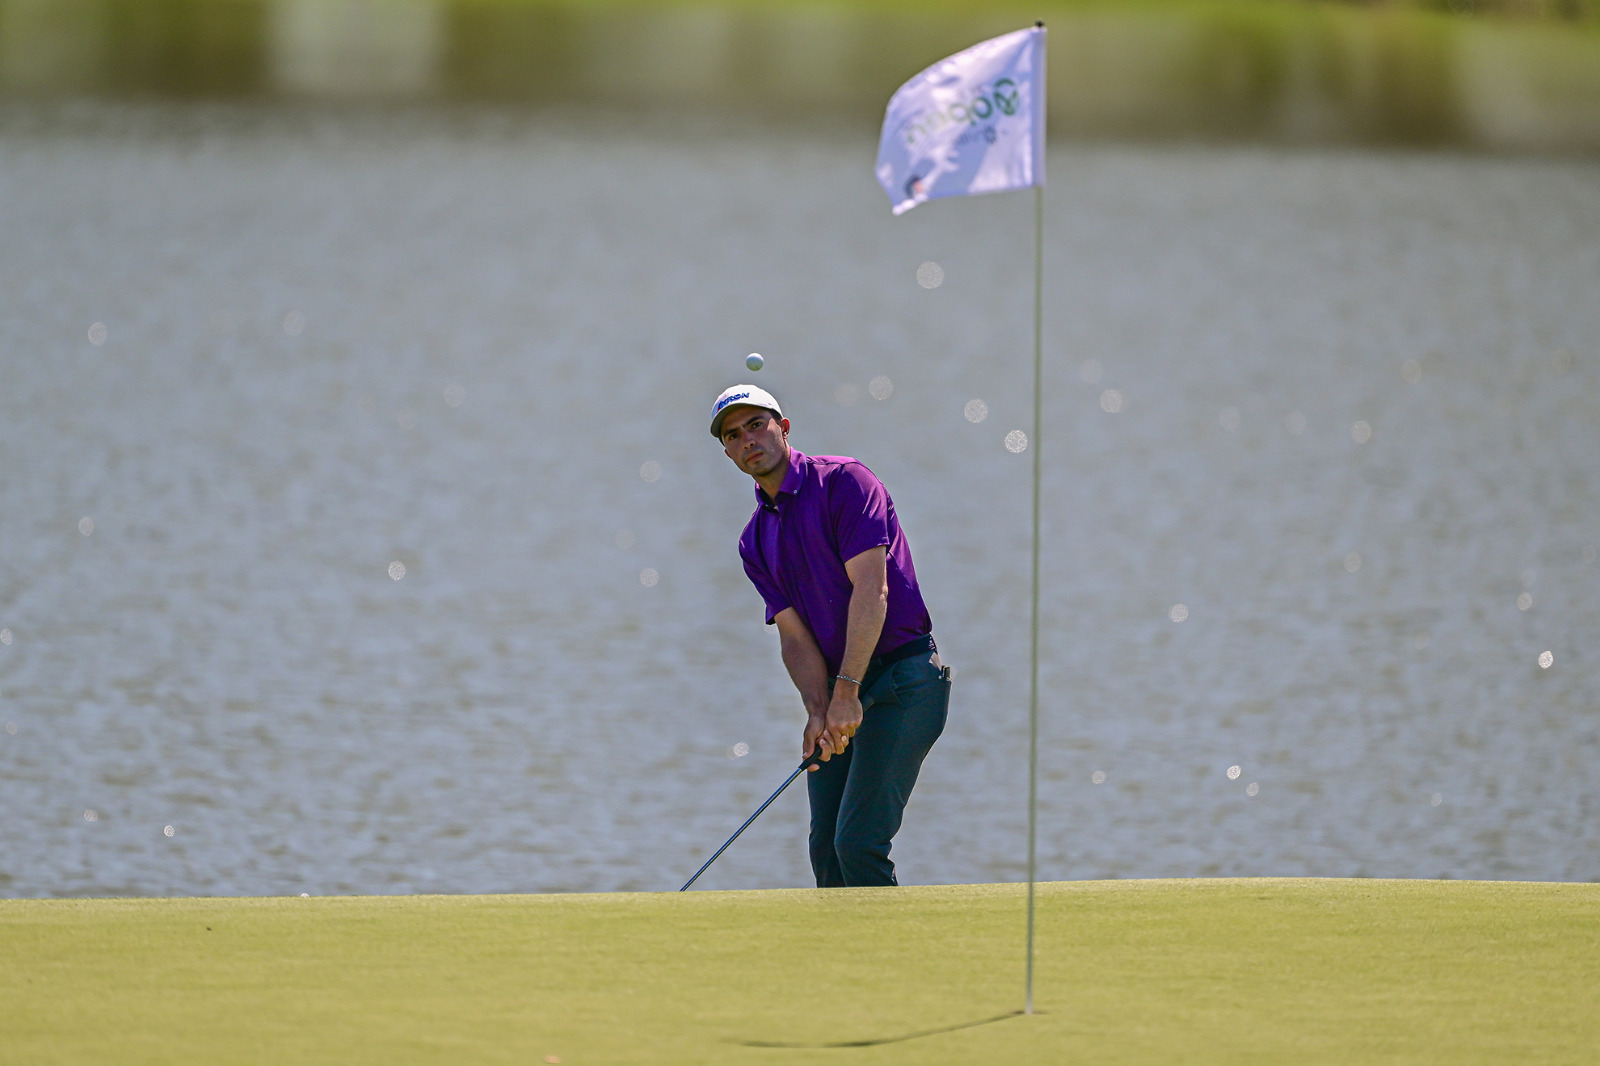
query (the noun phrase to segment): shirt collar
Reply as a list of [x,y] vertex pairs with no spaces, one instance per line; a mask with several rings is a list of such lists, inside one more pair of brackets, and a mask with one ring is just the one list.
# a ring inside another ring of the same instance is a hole
[[[791,447],[787,471],[778,493],[779,497],[796,495],[804,482],[804,464],[807,460],[807,456],[796,448]],[[764,507],[773,507],[777,501],[768,499],[762,487],[757,483],[754,488],[758,505]]]

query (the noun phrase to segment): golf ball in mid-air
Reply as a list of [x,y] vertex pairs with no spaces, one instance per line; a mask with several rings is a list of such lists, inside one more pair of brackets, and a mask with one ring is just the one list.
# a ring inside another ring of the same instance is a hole
[[758,371],[764,366],[764,360],[763,356],[757,353],[752,353],[747,356],[745,361],[747,368],[752,371]]

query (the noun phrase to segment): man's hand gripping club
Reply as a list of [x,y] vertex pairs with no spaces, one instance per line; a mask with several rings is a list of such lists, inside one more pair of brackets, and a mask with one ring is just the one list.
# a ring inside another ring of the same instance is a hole
[[844,564],[852,585],[845,652],[830,694],[826,662],[816,640],[792,607],[781,612],[773,619],[779,630],[783,661],[804,702],[808,717],[802,740],[802,759],[808,759],[820,748],[822,763],[844,752],[863,722],[860,685],[883,628],[887,607],[886,547],[878,547],[858,554]]

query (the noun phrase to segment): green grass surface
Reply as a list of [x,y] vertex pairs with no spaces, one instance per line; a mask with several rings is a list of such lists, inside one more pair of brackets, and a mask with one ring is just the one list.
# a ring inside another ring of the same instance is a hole
[[1023,895],[1019,885],[911,889],[542,896],[36,901],[0,901],[0,1063],[543,1063],[792,1063],[818,1061],[952,1063],[1096,1062],[1113,1063],[1594,1063],[1600,1044],[1600,884],[1270,879],[1059,883],[1040,887],[1037,1014],[872,1046],[810,1049],[750,1045],[880,1040],[1000,1016],[1021,1006]]

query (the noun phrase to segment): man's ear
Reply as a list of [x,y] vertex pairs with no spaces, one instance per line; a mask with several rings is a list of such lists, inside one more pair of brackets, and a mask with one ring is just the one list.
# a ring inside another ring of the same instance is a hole
[[790,426],[789,419],[783,418],[778,421],[783,433],[785,440],[789,434]]

